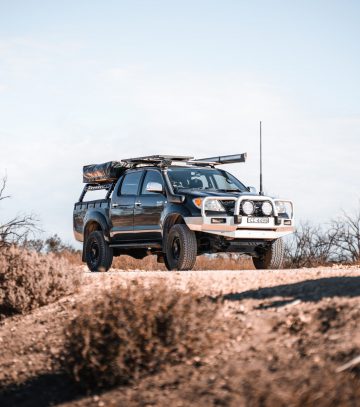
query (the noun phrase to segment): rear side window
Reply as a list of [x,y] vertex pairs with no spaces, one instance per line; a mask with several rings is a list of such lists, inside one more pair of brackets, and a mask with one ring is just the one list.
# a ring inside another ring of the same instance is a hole
[[142,189],[142,194],[154,194],[151,192],[146,191],[146,187],[149,182],[153,182],[160,183],[163,187],[163,180],[161,174],[157,171],[147,171],[143,184]]
[[138,172],[133,172],[126,175],[123,181],[121,186],[121,190],[120,194],[123,195],[137,195],[139,185],[143,172],[144,171],[136,171]]

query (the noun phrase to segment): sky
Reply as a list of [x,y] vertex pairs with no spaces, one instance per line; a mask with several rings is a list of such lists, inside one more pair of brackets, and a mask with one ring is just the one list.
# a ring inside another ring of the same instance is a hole
[[324,223],[344,210],[351,211],[359,205],[360,109],[360,3],[356,1],[290,1],[192,0],[70,1],[0,0],[0,175],[8,178],[7,192],[12,197],[0,204],[0,222],[18,213],[32,213],[39,218],[44,235],[58,233],[66,242],[75,243],[72,233],[72,209],[82,190],[82,165],[151,154],[174,154],[201,157],[248,152],[248,161],[244,164],[235,164],[225,167],[247,185],[259,187],[259,120],[263,123],[264,153],[264,185],[266,194],[294,200],[296,220]]

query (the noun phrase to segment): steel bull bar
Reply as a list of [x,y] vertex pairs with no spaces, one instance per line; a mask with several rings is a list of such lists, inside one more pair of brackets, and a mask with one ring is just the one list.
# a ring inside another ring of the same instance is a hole
[[[185,217],[185,221],[188,227],[194,231],[204,232],[236,239],[255,239],[274,240],[294,232],[294,218],[293,201],[282,199],[273,199],[269,197],[259,196],[247,196],[235,197],[221,196],[219,197],[205,197],[202,202],[201,211],[201,216],[197,217]],[[272,215],[259,217],[253,216],[248,216],[240,214],[241,205],[243,201],[261,202],[268,201],[272,206]],[[235,201],[234,211],[234,215],[230,215],[222,213],[209,215],[205,209],[206,202],[210,200],[229,201]],[[287,213],[288,217],[281,217],[277,211],[276,202],[281,202],[290,207],[290,213]]]

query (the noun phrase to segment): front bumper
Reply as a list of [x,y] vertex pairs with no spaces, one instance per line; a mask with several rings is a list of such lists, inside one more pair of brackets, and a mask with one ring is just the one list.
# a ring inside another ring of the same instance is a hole
[[[203,216],[195,217],[185,217],[184,219],[190,230],[207,233],[235,239],[253,239],[274,240],[294,232],[294,226],[293,205],[291,201],[279,200],[280,201],[289,203],[291,207],[291,212],[288,219],[281,218],[277,212],[275,202],[277,201],[267,197],[258,196],[252,197],[247,196],[238,198],[220,197],[208,197],[203,200],[201,212]],[[252,223],[253,217],[240,215],[241,201],[250,199],[253,201],[270,201],[273,207],[273,215],[269,217],[258,218],[260,223]],[[207,216],[205,209],[205,203],[207,199],[230,200],[235,200],[234,216],[226,215],[216,215]],[[267,219],[268,223],[262,223],[261,219]],[[214,223],[221,220],[222,223]]]

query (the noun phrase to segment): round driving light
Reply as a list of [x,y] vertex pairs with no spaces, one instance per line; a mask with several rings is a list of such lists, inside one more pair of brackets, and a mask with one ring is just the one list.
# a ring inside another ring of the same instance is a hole
[[265,201],[262,205],[261,209],[262,209],[263,214],[266,216],[270,216],[272,213],[273,209],[271,203],[267,201]]
[[242,211],[243,211],[245,215],[252,215],[254,213],[255,209],[253,202],[249,201],[244,201],[242,205]]

